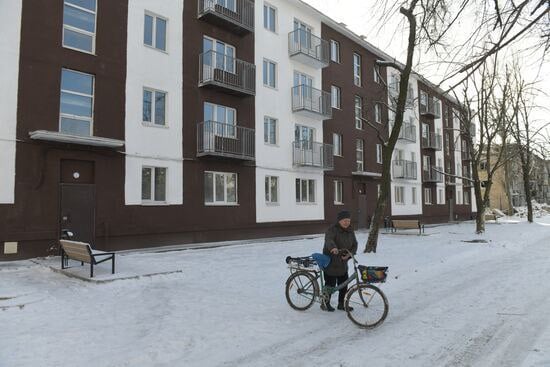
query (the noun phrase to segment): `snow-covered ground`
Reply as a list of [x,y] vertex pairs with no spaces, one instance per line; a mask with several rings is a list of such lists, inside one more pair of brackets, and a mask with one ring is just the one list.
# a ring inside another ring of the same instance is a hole
[[[284,295],[284,283],[289,273],[283,259],[288,255],[301,256],[320,251],[322,238],[173,252],[122,254],[117,261],[172,270],[179,268],[182,272],[96,284],[69,277],[30,261],[0,263],[0,367],[41,366],[368,366],[550,366],[550,215],[533,223],[501,220],[502,224],[487,224],[487,233],[481,236],[473,235],[474,223],[440,226],[427,229],[428,236],[381,234],[378,253],[358,255],[361,264],[390,266],[388,282],[381,285],[389,300],[390,312],[385,322],[375,330],[362,330],[353,325],[342,311],[327,313],[315,306],[304,312],[293,311],[287,304]],[[485,239],[487,243],[464,243],[462,240]],[[358,235],[362,248],[367,236],[363,233]]]

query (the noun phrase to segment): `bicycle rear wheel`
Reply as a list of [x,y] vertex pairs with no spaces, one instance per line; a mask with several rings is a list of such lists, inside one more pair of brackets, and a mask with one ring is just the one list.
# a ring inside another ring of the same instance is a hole
[[[345,309],[350,320],[357,325],[362,328],[370,329],[379,326],[385,319],[388,313],[389,308],[387,299],[383,292],[378,288],[370,284],[357,284],[348,291],[346,295],[345,305]],[[350,307],[354,309],[350,311]]]
[[308,272],[303,271],[299,271],[294,273],[287,279],[285,293],[288,304],[295,310],[303,311],[309,309],[313,304],[319,293],[319,286],[315,277]]

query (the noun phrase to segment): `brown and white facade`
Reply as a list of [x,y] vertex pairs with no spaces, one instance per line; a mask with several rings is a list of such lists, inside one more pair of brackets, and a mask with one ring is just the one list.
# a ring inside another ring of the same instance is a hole
[[[0,260],[46,255],[64,228],[72,230],[78,239],[91,242],[96,248],[113,250],[198,242],[321,232],[341,208],[351,210],[357,227],[366,229],[374,211],[381,175],[381,143],[364,119],[383,127],[393,118],[388,108],[394,71],[375,67],[375,61],[388,56],[311,6],[297,0],[254,1],[250,0],[59,0],[47,2],[17,0],[2,2],[0,11],[1,81],[0,106]],[[406,113],[407,131],[397,145],[388,216],[420,217],[429,222],[468,219],[473,210],[466,197],[466,184],[429,176],[430,167],[441,167],[453,174],[467,166],[457,142],[458,106],[421,77],[416,76],[410,81],[414,104]],[[423,100],[431,107],[432,96],[439,100],[439,116],[426,112]],[[444,148],[448,131],[452,137],[448,153]]]

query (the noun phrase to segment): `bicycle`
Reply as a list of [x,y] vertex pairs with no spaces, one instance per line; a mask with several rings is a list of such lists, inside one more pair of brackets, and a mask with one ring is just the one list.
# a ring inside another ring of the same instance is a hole
[[387,316],[389,307],[385,294],[377,287],[371,284],[385,282],[387,275],[388,267],[359,265],[354,255],[347,250],[340,250],[339,255],[346,254],[350,256],[353,261],[354,273],[342,284],[336,287],[325,286],[323,269],[315,259],[314,256],[293,258],[289,256],[285,259],[291,273],[286,282],[285,293],[287,301],[292,308],[299,311],[304,311],[308,309],[316,302],[321,302],[322,305],[327,303],[331,295],[355,281],[354,285],[350,287],[345,296],[344,308],[348,317],[353,323],[362,328],[371,329],[381,325]]

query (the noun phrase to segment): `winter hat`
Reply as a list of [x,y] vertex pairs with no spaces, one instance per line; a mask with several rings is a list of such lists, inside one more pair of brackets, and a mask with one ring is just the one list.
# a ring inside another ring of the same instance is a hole
[[339,221],[343,219],[350,219],[351,217],[350,212],[346,210],[341,210],[337,215],[337,221]]

